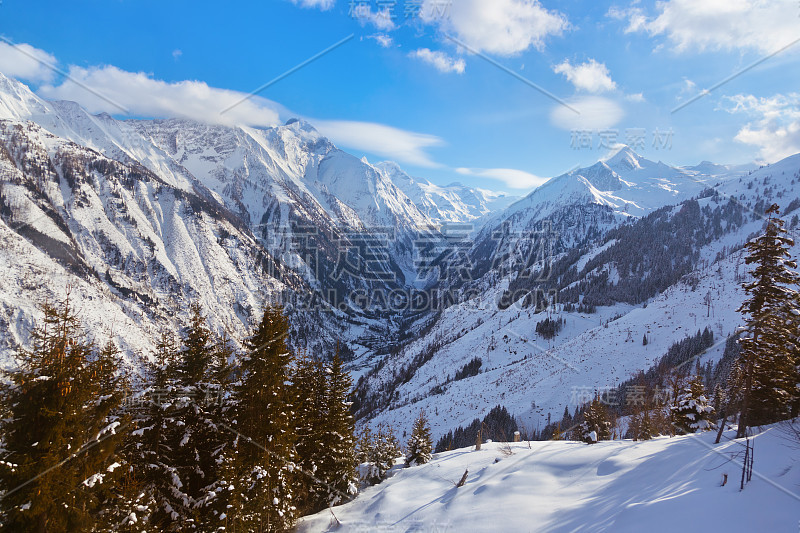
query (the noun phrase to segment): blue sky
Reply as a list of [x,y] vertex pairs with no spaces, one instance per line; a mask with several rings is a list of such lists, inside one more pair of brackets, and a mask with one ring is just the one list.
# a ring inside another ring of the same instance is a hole
[[[184,116],[204,120],[267,126],[298,116],[308,119],[342,148],[373,161],[394,159],[412,174],[443,185],[454,181],[522,193],[552,176],[603,157],[615,143],[632,143],[643,156],[675,164],[695,164],[705,159],[726,163],[771,162],[800,151],[800,42],[800,4],[793,0],[682,0],[621,2],[504,0],[269,0],[257,2],[111,1],[38,2],[3,0],[0,10],[0,71],[26,82],[44,98],[77,100],[93,112],[105,111],[119,117]],[[218,113],[257,88],[352,35],[349,40],[223,114]],[[771,56],[678,111],[673,109],[765,57]],[[55,73],[44,64],[53,64],[70,76]]]

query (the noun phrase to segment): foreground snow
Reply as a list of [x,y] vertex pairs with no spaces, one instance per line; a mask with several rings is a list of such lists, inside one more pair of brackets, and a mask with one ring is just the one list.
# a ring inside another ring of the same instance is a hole
[[[512,456],[505,455],[499,443],[486,444],[481,451],[463,449],[437,454],[430,464],[397,471],[395,476],[381,484],[364,490],[353,502],[332,509],[341,524],[337,524],[329,510],[302,519],[298,531],[616,531],[797,531],[800,511],[800,443],[789,440],[780,427],[772,427],[755,437],[754,475],[743,491],[739,490],[744,442],[733,439],[735,432],[727,431],[721,443],[714,446],[715,432],[672,438],[664,437],[645,442],[611,441],[590,445],[574,442],[511,443]],[[453,486],[468,468],[470,474],[464,487]],[[721,486],[724,473],[729,477],[726,486]]]

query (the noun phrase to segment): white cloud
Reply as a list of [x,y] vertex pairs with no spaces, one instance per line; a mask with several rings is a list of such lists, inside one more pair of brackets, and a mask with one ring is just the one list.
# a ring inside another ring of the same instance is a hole
[[422,48],[409,53],[409,57],[416,58],[435,67],[439,71],[445,73],[455,72],[459,74],[463,74],[465,70],[466,65],[463,58],[456,59],[441,51],[432,51],[427,48]]
[[58,65],[55,57],[42,50],[26,44],[11,45],[5,42],[0,42],[0,72],[8,76],[36,83],[51,81],[55,76],[55,72],[51,67]]
[[425,149],[445,145],[444,141],[436,136],[408,131],[381,124],[368,122],[316,120],[309,121],[324,135],[340,146],[367,152],[394,160],[402,163],[426,167],[439,167],[431,158]]
[[335,4],[335,0],[289,0],[294,4],[304,8],[317,8],[323,10],[327,10],[332,8]]
[[547,36],[560,35],[569,26],[566,16],[556,11],[551,11],[544,8],[538,0],[456,0],[445,2],[441,0],[425,0],[419,17],[426,23],[436,25],[441,31],[453,35],[467,45],[479,51],[509,56],[525,51],[532,47],[542,49]]
[[586,96],[566,101],[571,107],[579,112],[562,105],[555,106],[550,114],[552,124],[564,130],[597,130],[610,128],[617,124],[624,116],[624,110],[617,102],[608,98],[597,96]]
[[177,61],[183,54],[182,50],[178,49],[176,49],[172,51],[172,53],[173,59]]
[[644,30],[647,24],[648,20],[641,8],[637,7],[632,7],[625,9],[614,6],[612,6],[607,13],[607,16],[619,20],[627,20],[629,24],[625,29],[625,33],[630,33]]
[[652,35],[665,35],[678,52],[693,50],[747,49],[767,53],[774,52],[796,40],[800,35],[798,31],[798,12],[800,8],[796,0],[668,0],[655,3],[659,14],[654,18],[646,18],[641,8],[632,7],[626,10],[613,9],[607,14],[614,18],[629,20],[628,32],[644,31]]
[[629,94],[625,96],[625,99],[632,102],[639,103],[645,102],[646,100],[642,92],[639,93]]
[[397,28],[393,18],[392,8],[388,6],[383,9],[372,11],[372,6],[368,3],[356,4],[351,10],[351,17],[358,21],[363,26],[371,25],[382,31],[390,31]]
[[375,40],[380,46],[384,48],[388,48],[392,46],[394,42],[392,37],[386,34],[380,33],[369,35],[367,38]]
[[487,178],[501,181],[511,188],[516,189],[530,189],[538,187],[547,181],[549,178],[543,178],[527,172],[515,169],[503,168],[477,169],[465,168],[457,168],[456,170],[459,174]]
[[[278,106],[273,102],[257,96],[241,102],[227,112],[222,111],[242,100],[247,94],[234,91],[209,87],[206,83],[198,81],[185,81],[170,83],[154,79],[144,73],[136,73],[125,71],[113,66],[86,68],[71,66],[69,70],[69,79],[65,79],[59,86],[47,85],[40,87],[39,91],[43,96],[54,99],[70,100],[78,102],[91,112],[106,112],[119,115],[121,104],[130,114],[151,117],[182,117],[204,122],[230,125],[239,124],[255,126],[269,126],[279,123]],[[93,92],[89,92],[80,85],[90,87]]]
[[800,93],[790,93],[786,95],[778,94],[771,97],[758,97],[751,95],[737,95],[723,99],[730,105],[722,108],[731,113],[741,113],[751,116],[753,120],[742,127],[735,137],[736,141],[759,148],[759,157],[764,161],[771,163],[800,152]]
[[553,67],[554,73],[563,74],[577,89],[593,93],[598,93],[612,91],[616,89],[616,83],[611,79],[609,70],[604,63],[600,63],[593,59],[578,65],[573,65],[566,59],[560,64]]

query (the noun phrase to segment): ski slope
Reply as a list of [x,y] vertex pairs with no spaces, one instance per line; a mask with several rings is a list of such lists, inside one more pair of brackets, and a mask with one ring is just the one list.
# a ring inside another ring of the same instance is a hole
[[[564,532],[587,531],[642,532],[742,531],[797,532],[800,510],[800,443],[790,440],[782,426],[772,426],[753,438],[755,459],[752,481],[739,491],[741,471],[739,459],[730,459],[744,453],[743,441],[733,439],[735,432],[727,430],[720,444],[714,445],[715,432],[678,437],[662,437],[646,442],[606,441],[591,445],[568,441],[511,443],[511,456],[502,452],[500,443],[485,444],[480,451],[462,449],[436,454],[429,464],[406,469],[398,468],[392,478],[364,490],[354,501],[300,520],[298,532],[340,531],[401,532],[414,531],[460,532],[471,531]],[[468,480],[462,488],[454,485],[468,468]],[[723,475],[727,474],[727,484],[722,486]]]

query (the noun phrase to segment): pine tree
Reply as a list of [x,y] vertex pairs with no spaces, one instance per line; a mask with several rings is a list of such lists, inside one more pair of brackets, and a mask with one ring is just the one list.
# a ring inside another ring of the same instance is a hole
[[407,445],[406,466],[413,466],[426,463],[431,460],[433,443],[432,444],[431,431],[423,410],[414,423],[409,441]]
[[796,393],[793,401],[791,405],[791,412],[790,417],[795,418],[800,415],[800,290],[789,303],[786,311],[787,323],[787,329],[791,332],[790,341],[787,346],[787,350],[793,362],[793,368],[794,374],[793,378]]
[[296,439],[293,388],[290,381],[293,357],[284,342],[290,327],[281,307],[269,306],[265,310],[261,321],[247,344],[247,352],[242,356],[239,371],[240,377],[235,386],[236,400],[236,430],[239,434],[236,456],[236,477],[233,496],[240,504],[236,511],[236,528],[270,531],[284,530],[292,527],[297,514],[296,497],[298,476],[304,475],[295,471],[296,457],[294,450]]
[[117,412],[125,391],[124,381],[119,374],[113,348],[109,346],[99,353],[91,341],[85,340],[67,299],[63,306],[43,305],[44,322],[32,331],[32,349],[18,352],[16,369],[4,373],[10,383],[3,386],[2,397],[6,416],[2,422],[4,458],[0,465],[0,486],[4,492],[0,504],[0,520],[9,531],[86,531],[107,526],[114,520],[103,508],[116,499],[112,488],[121,473],[118,448],[128,422]]
[[629,419],[628,430],[630,437],[637,441],[648,440],[659,434],[656,417],[660,407],[650,400],[652,393],[646,385],[638,385],[641,389],[641,397],[635,402]]
[[183,530],[204,529],[210,524],[217,527],[222,519],[216,499],[224,494],[220,490],[220,470],[226,448],[233,443],[233,434],[220,425],[227,419],[220,411],[219,399],[227,372],[226,352],[214,338],[207,325],[199,305],[193,304],[190,308],[190,323],[183,336],[183,344],[176,367],[177,381],[176,385],[175,410],[176,431],[171,432],[169,445],[173,451],[173,464],[177,478],[172,484],[178,489],[176,505],[180,508],[172,508],[171,513],[177,513],[176,526]]
[[612,424],[606,408],[599,398],[595,398],[592,402],[586,409],[583,415],[584,420],[578,428],[580,439],[584,442],[590,443],[595,441],[608,440],[611,438],[611,432]]
[[326,414],[322,444],[324,448],[320,474],[327,490],[325,497],[326,504],[333,505],[346,501],[356,494],[358,480],[355,469],[355,451],[354,420],[350,410],[348,398],[352,388],[352,381],[337,350],[329,367],[325,403]]
[[180,442],[180,427],[174,402],[177,395],[177,383],[173,376],[176,372],[179,348],[172,332],[164,328],[160,333],[152,360],[142,363],[146,371],[147,386],[131,399],[129,409],[134,419],[134,429],[125,447],[125,457],[133,469],[130,482],[142,497],[129,509],[124,524],[134,527],[139,531],[174,531],[180,529],[180,524],[190,519],[191,507],[185,494],[175,465],[179,448],[174,444]]
[[367,461],[364,461],[368,466],[363,476],[366,483],[374,485],[381,482],[387,477],[389,470],[393,467],[398,456],[402,455],[402,451],[391,427],[386,425],[379,425],[375,433],[367,432],[362,434],[362,439],[365,437],[370,439],[368,445],[359,440],[359,454],[356,456],[361,459],[361,453],[365,453]]
[[748,426],[767,424],[789,417],[797,398],[797,370],[790,348],[797,332],[790,330],[793,322],[791,313],[798,294],[793,288],[798,284],[797,263],[790,259],[789,249],[794,243],[791,238],[786,237],[778,206],[774,204],[765,211],[768,217],[765,233],[747,244],[748,255],[745,263],[757,265],[751,273],[754,279],[743,286],[749,297],[739,309],[747,318],[747,332],[740,340],[742,347],[740,366],[743,379],[742,397],[738,436],[744,437]]
[[702,377],[698,375],[689,381],[678,395],[674,406],[671,407],[672,419],[673,424],[678,434],[685,434],[708,430],[713,428],[712,414],[715,410],[708,402],[703,384]]
[[327,489],[318,477],[323,460],[323,436],[327,419],[326,404],[327,383],[323,363],[304,356],[297,361],[292,379],[293,385],[293,399],[295,407],[296,457],[298,468],[308,474],[299,478],[296,493],[299,513],[304,515],[313,513],[325,508]]

